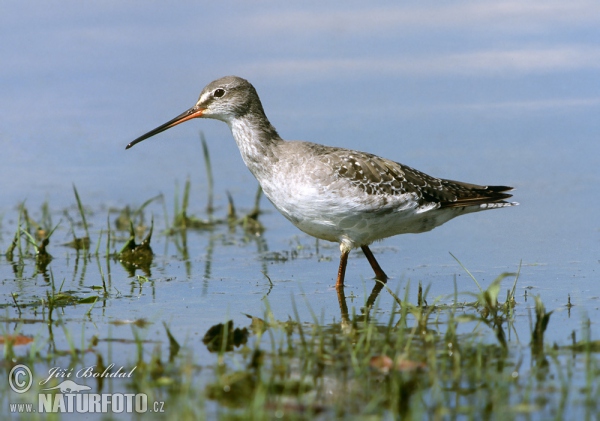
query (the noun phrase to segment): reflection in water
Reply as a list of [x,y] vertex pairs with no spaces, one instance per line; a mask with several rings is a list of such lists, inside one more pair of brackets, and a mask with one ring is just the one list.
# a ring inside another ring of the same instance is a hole
[[238,347],[247,343],[249,332],[247,328],[234,328],[234,324],[232,320],[230,320],[224,324],[220,323],[210,327],[203,337],[202,341],[210,352],[227,351],[232,351],[234,347]]
[[[367,299],[365,307],[362,310],[365,320],[368,320],[370,311],[378,296],[381,291],[386,284],[384,281],[375,280],[375,284],[368,298]],[[350,318],[346,301],[345,293],[344,292],[344,288],[336,288],[337,292],[339,305],[341,314],[342,325],[347,326],[350,322]]]
[[[193,217],[189,217],[183,212],[183,217],[178,219],[186,221],[169,230],[169,237],[173,242],[184,263],[187,277],[191,278],[193,274],[193,269],[188,246],[188,230],[202,231],[209,233],[204,262],[202,296],[206,296],[208,292],[209,282],[212,277],[212,263],[217,241],[223,237],[223,231],[216,232],[219,227],[225,225],[229,227],[229,234],[234,235],[238,227],[242,227],[245,241],[250,240],[256,242],[258,255],[262,255],[269,250],[265,238],[261,235],[265,228],[257,219],[261,213],[259,206],[262,191],[259,187],[255,196],[254,208],[247,214],[242,217],[237,216],[232,196],[228,192],[228,211],[226,219],[219,219],[214,217],[212,202],[212,194],[209,187],[209,203],[207,207],[207,220],[203,220]],[[268,278],[267,271],[268,267],[267,263],[263,261],[262,273]],[[189,195],[189,179],[185,189],[185,196]],[[187,208],[187,200],[185,198],[183,208]]]
[[153,260],[153,252],[150,246],[154,224],[152,220],[150,229],[147,235],[140,244],[136,244],[135,239],[135,231],[132,223],[130,223],[130,237],[118,254],[119,260],[130,276],[135,276],[135,269],[141,269],[147,277],[151,276],[150,267]]

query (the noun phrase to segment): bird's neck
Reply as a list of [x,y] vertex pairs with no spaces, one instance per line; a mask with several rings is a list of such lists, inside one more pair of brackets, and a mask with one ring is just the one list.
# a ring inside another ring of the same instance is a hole
[[250,170],[260,182],[263,177],[267,177],[273,165],[278,159],[277,148],[278,144],[284,142],[278,134],[276,130],[264,115],[251,114],[247,114],[227,122],[245,163]]

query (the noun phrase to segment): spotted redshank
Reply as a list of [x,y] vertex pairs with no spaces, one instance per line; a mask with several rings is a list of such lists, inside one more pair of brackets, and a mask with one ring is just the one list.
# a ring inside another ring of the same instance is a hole
[[517,205],[507,200],[511,186],[483,186],[433,177],[404,165],[372,154],[302,141],[284,141],[267,118],[256,90],[247,80],[234,76],[227,76],[212,82],[203,89],[195,105],[171,120],[129,143],[127,149],[144,140],[179,124],[194,118],[210,118],[223,121],[228,124],[246,165],[259,182],[266,196],[278,211],[302,231],[317,238],[339,243],[341,254],[336,286],[339,291],[343,286],[349,251],[360,246],[379,281],[385,282],[387,278],[368,246],[375,241],[399,234],[427,232],[457,216],[471,212]]

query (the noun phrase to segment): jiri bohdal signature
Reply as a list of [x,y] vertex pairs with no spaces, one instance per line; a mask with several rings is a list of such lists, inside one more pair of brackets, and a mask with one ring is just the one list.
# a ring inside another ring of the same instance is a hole
[[128,372],[122,365],[115,371],[113,371],[115,364],[111,364],[100,371],[102,368],[97,369],[97,365],[93,365],[86,367],[84,367],[76,371],[74,368],[64,369],[60,367],[54,367],[49,370],[49,376],[45,379],[39,382],[39,385],[46,385],[51,379],[82,378],[131,378],[137,366],[135,366]]

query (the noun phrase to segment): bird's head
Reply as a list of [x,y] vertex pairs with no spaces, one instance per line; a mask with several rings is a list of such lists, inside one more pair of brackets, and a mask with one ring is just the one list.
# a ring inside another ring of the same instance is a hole
[[209,83],[202,91],[195,105],[176,117],[143,135],[134,140],[127,145],[126,149],[130,148],[136,144],[168,129],[189,120],[196,118],[209,118],[221,120],[228,123],[235,119],[243,116],[250,112],[259,112],[264,113],[259,99],[255,89],[247,80],[236,76],[227,76]]

